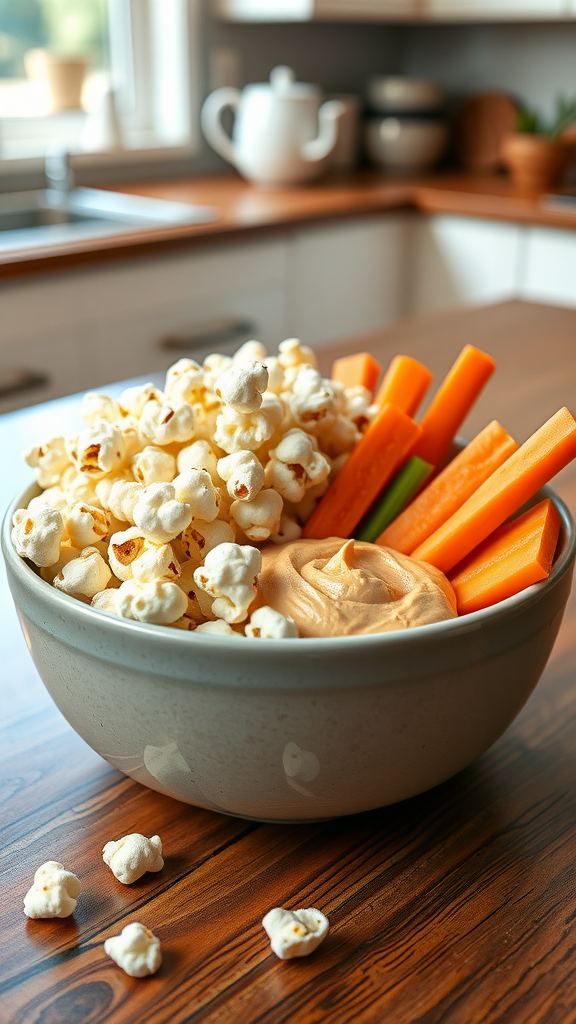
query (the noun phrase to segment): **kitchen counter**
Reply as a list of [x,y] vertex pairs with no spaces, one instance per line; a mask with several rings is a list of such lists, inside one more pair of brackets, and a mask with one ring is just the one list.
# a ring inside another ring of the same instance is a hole
[[[551,659],[533,697],[504,736],[471,767],[436,789],[401,804],[339,821],[287,826],[242,821],[181,804],[128,780],[91,751],[66,723],[44,690],[29,656],[4,584],[0,591],[3,638],[1,765],[3,780],[2,850],[5,862],[0,975],[1,1019],[8,1022],[88,1021],[92,1024],[254,1024],[277,1024],[296,1019],[303,1024],[414,1024],[485,1024],[575,1020],[576,997],[574,851],[576,847],[576,594],[571,600]],[[370,348],[383,363],[400,350],[425,361],[439,379],[466,340],[489,350],[499,368],[463,429],[469,437],[495,416],[521,441],[563,404],[576,407],[576,311],[516,302],[412,320],[338,346],[338,351]],[[17,452],[50,430],[69,431],[78,420],[78,396],[0,417],[0,449],[3,453],[2,503],[30,477]],[[322,947],[308,959],[283,964],[271,953],[260,920],[275,905],[318,907],[330,916],[331,932]],[[49,858],[61,860],[82,878],[83,889],[75,916],[63,921],[26,921],[21,904],[35,869]],[[103,843],[133,831],[160,834],[165,846],[166,868],[128,888],[115,883],[99,856]],[[164,958],[159,974],[140,982],[125,975],[103,954],[102,941],[136,918],[162,939]],[[576,464],[556,477],[555,487],[571,508],[576,510]]]
[[480,177],[460,172],[441,172],[418,178],[391,178],[371,169],[344,176],[332,176],[316,184],[304,187],[274,191],[259,190],[235,175],[118,184],[110,187],[122,192],[213,206],[219,210],[219,219],[210,224],[162,228],[114,237],[79,241],[40,250],[29,249],[24,252],[0,254],[0,279],[79,266],[114,259],[154,255],[167,251],[242,240],[276,233],[316,222],[355,217],[399,209],[411,209],[425,213],[443,213],[576,230],[576,211],[559,211],[546,206],[542,198],[519,195],[504,176]]

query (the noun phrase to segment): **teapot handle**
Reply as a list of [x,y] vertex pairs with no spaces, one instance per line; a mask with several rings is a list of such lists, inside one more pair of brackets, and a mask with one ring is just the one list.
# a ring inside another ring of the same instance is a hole
[[235,165],[235,155],[233,142],[222,126],[221,119],[221,113],[227,106],[236,112],[240,104],[241,94],[239,90],[231,87],[223,87],[216,90],[208,96],[203,105],[201,112],[201,125],[205,137],[215,151],[231,163]]

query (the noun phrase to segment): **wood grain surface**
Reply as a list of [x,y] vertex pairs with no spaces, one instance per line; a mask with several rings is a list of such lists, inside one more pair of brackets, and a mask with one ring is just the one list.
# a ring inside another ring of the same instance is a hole
[[[470,768],[436,789],[398,805],[327,823],[280,827],[237,820],[175,802],[130,781],[92,752],[64,721],[41,686],[3,591],[2,596],[2,723],[1,727],[3,896],[1,901],[0,1020],[4,1024],[129,1024],[335,1022],[410,1024],[568,1024],[576,1019],[576,601],[570,603],[552,658],[536,691],[506,734]],[[499,368],[462,433],[469,435],[495,416],[521,441],[562,404],[576,408],[576,312],[516,302],[413,321],[338,348],[370,348],[383,360],[400,351],[427,361],[438,380],[464,342],[479,344],[495,357]],[[329,936],[314,956],[281,963],[270,951],[260,920],[272,906],[317,906],[331,918]],[[58,859],[80,876],[83,887],[74,916],[64,921],[28,921],[21,904],[36,868],[47,859]],[[166,857],[165,869],[126,888],[115,880],[100,858],[102,844],[132,831],[161,834]],[[103,952],[103,941],[132,920],[140,920],[162,939],[164,959],[157,976],[141,980],[128,978]],[[18,486],[15,452],[42,423],[68,429],[79,403],[69,399],[1,418],[0,440],[13,486]],[[557,490],[576,510],[576,472],[573,466],[556,479]]]
[[374,170],[367,169],[347,174],[334,174],[311,185],[268,191],[253,186],[234,174],[205,177],[115,184],[107,187],[118,191],[181,202],[213,206],[218,210],[218,219],[210,224],[175,226],[129,232],[109,238],[81,239],[47,247],[0,253],[0,279],[78,267],[106,261],[151,256],[180,249],[243,241],[326,221],[367,216],[402,209],[476,217],[576,230],[576,211],[549,208],[541,197],[520,195],[505,176],[442,171],[419,177],[393,177]]

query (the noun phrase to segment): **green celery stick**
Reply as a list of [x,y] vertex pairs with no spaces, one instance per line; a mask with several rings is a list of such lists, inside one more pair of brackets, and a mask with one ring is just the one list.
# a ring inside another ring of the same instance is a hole
[[403,510],[430,475],[434,469],[433,465],[416,456],[411,456],[398,472],[393,480],[376,501],[362,521],[354,534],[355,538],[362,541],[374,542],[383,531]]

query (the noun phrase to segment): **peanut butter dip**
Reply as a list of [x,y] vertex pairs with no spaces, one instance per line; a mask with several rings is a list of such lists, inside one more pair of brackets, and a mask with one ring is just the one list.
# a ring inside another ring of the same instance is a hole
[[309,539],[265,547],[262,551],[262,569],[259,580],[259,595],[262,602],[296,621],[301,637],[323,637],[379,633],[408,628],[456,617],[456,599],[450,583],[439,569],[388,548],[369,543],[332,537],[323,540]]

